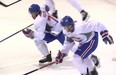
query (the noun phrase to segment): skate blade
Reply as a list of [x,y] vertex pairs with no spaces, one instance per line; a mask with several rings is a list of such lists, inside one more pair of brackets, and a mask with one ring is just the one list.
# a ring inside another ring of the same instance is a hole
[[52,62],[46,62],[44,63],[39,63],[39,66],[43,66],[48,64]]
[[98,57],[99,64],[95,67],[98,68],[100,68],[101,67],[100,60]]
[[96,68],[100,68],[101,66],[99,63],[96,67]]
[[[93,62],[93,63],[95,66],[96,68],[100,68],[101,67],[100,63],[100,59],[98,58],[91,57],[93,58],[91,58]],[[95,63],[98,61],[99,62],[98,65],[95,65]],[[97,60],[97,61],[96,62],[96,60]]]
[[86,19],[83,21],[87,22],[89,20],[90,16],[89,14]]

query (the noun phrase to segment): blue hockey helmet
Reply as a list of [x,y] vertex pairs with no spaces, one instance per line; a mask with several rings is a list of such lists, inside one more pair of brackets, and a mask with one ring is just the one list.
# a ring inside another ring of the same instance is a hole
[[62,22],[60,22],[62,26],[67,26],[75,24],[74,23],[73,19],[69,16],[65,16],[61,21]]
[[40,11],[40,6],[37,4],[33,4],[29,7],[28,11],[31,12],[29,13],[36,12]]

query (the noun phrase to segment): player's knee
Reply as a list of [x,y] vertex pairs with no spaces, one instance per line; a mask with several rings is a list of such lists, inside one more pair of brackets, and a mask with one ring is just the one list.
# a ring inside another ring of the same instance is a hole
[[34,41],[37,46],[39,46],[43,45],[44,41],[42,40],[34,40]]

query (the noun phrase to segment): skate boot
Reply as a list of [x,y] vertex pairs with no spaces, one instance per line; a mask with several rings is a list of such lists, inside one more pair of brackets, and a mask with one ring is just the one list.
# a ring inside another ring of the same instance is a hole
[[90,16],[88,14],[85,10],[83,10],[80,12],[82,16],[82,20],[84,21],[89,19]]
[[88,73],[86,74],[80,74],[83,75],[92,75]]
[[98,73],[96,69],[95,67],[93,71],[91,71],[91,75],[98,75]]
[[91,75],[89,74],[80,74],[83,75]]
[[96,67],[99,68],[100,66],[100,62],[97,56],[93,55],[92,54],[91,59]]
[[44,58],[40,60],[39,61],[40,64],[42,64],[46,62],[51,62],[52,60],[51,53],[49,54]]
[[91,75],[88,68],[87,69],[87,74],[80,74],[83,75]]
[[58,14],[56,9],[54,13],[52,13],[52,17],[53,16],[56,18],[58,18]]

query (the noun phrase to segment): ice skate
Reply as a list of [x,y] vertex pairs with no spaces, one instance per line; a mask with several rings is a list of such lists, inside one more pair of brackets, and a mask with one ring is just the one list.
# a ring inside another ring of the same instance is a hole
[[93,71],[91,71],[91,75],[98,75],[98,73],[96,69],[95,67]]
[[51,54],[48,54],[47,56],[40,60],[39,61],[39,65],[40,65],[51,62],[52,60]]
[[87,74],[80,74],[83,75],[91,75],[91,74],[88,69],[87,67]]
[[88,20],[90,16],[88,14],[85,10],[83,10],[80,12],[82,16],[82,20],[85,21],[87,21]]
[[58,11],[56,9],[54,13],[52,13],[52,17],[53,16],[56,18],[58,18],[58,12],[57,14]]
[[92,54],[91,58],[94,64],[97,68],[100,68],[100,61],[97,56],[93,55]]
[[89,74],[80,74],[83,75],[91,75]]

